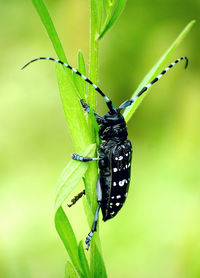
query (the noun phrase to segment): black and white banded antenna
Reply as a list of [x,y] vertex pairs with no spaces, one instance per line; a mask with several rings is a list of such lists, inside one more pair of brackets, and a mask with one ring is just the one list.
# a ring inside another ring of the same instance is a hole
[[112,102],[102,91],[100,88],[91,81],[85,76],[82,74],[76,69],[70,66],[69,64],[65,63],[58,59],[56,59],[49,57],[39,57],[30,61],[24,65],[21,69],[23,69],[29,65],[30,64],[36,61],[41,60],[49,60],[60,64],[64,66],[65,67],[69,68],[70,70],[78,75],[91,85],[92,85],[95,90],[102,96],[103,96],[104,100],[105,100],[108,107],[111,112],[114,112],[114,110]]
[[125,101],[125,102],[120,105],[118,109],[121,110],[133,104],[144,92],[148,90],[149,86],[150,87],[160,79],[166,72],[176,64],[182,60],[186,59],[184,60],[186,60],[185,66],[185,70],[187,68],[188,64],[188,58],[186,57],[182,57],[176,60],[176,61],[172,63],[167,67],[156,77],[149,83],[140,90],[140,91],[133,99]]

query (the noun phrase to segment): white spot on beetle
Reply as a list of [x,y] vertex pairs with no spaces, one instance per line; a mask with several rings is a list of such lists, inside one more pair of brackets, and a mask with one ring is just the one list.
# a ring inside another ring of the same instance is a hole
[[117,168],[113,168],[113,171],[116,172],[117,172],[118,169]]
[[125,180],[121,180],[123,181],[119,181],[119,186],[123,186],[125,182]]
[[118,184],[115,182],[113,182],[113,186],[116,186]]
[[122,160],[123,158],[123,156],[119,156],[119,160]]
[[121,195],[117,195],[116,198],[119,199],[121,198]]
[[116,206],[119,206],[120,204],[121,203],[116,203]]

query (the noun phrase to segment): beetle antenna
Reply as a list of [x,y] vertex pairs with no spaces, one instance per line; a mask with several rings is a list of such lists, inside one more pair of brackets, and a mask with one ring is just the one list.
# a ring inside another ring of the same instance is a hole
[[49,57],[39,57],[30,61],[21,68],[22,70],[30,64],[36,61],[41,60],[48,60],[53,61],[57,63],[61,64],[65,67],[69,68],[70,70],[78,75],[91,85],[92,85],[97,92],[104,98],[109,109],[112,113],[114,110],[113,105],[111,100],[104,94],[100,88],[91,81],[85,76],[80,73],[79,71],[72,67],[68,64],[63,62],[60,60]]
[[184,60],[186,60],[185,66],[185,70],[187,68],[188,64],[188,58],[186,57],[182,57],[176,60],[176,61],[172,63],[166,68],[156,77],[153,80],[140,90],[140,91],[133,99],[125,101],[125,102],[120,105],[118,109],[121,110],[129,106],[137,100],[144,92],[161,78],[166,72],[176,64],[182,60],[186,59]]

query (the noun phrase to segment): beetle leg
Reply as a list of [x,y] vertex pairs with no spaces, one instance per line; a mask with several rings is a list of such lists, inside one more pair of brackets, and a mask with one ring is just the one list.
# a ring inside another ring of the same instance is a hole
[[70,207],[76,203],[84,194],[85,196],[85,190],[84,190],[78,194],[71,200],[71,204],[68,204],[68,207]]
[[85,157],[81,156],[77,154],[74,153],[71,155],[73,160],[75,160],[83,162],[94,161],[98,161],[102,159],[103,158],[99,158]]
[[87,245],[86,250],[89,250],[91,240],[93,235],[96,230],[97,224],[99,213],[100,208],[101,204],[101,202],[99,202],[98,205],[95,215],[94,220],[91,231],[90,232],[86,238],[85,242]]
[[[99,114],[94,111],[93,112],[93,113],[96,118],[98,124],[102,123],[104,121],[103,117],[99,115]],[[85,103],[83,99],[80,100],[82,106],[85,111],[89,113],[90,109],[90,108],[86,102]]]
[[86,250],[89,250],[91,240],[93,235],[97,228],[97,224],[98,220],[99,212],[101,206],[102,198],[102,191],[100,183],[100,179],[98,175],[97,186],[96,187],[97,195],[97,199],[98,205],[95,215],[91,231],[90,232],[86,238],[85,242],[87,245]]

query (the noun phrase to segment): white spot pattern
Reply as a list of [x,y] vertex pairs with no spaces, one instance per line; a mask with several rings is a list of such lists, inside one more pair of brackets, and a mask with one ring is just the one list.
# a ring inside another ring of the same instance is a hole
[[122,186],[120,187],[124,186],[125,180],[121,180],[123,181],[119,181],[119,186]]

